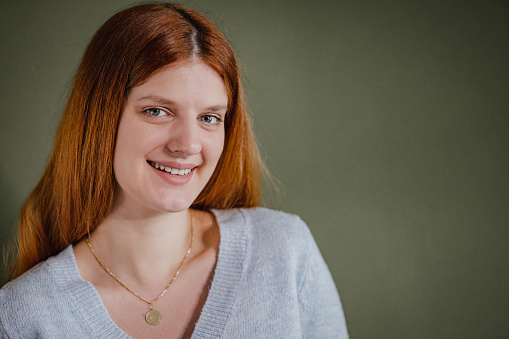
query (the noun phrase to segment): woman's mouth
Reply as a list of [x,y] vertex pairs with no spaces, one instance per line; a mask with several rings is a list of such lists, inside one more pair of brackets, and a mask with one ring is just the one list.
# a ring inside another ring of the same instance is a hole
[[179,169],[161,165],[159,163],[151,161],[147,161],[149,165],[160,171],[162,171],[175,175],[182,175],[180,176],[186,175],[191,173],[192,169]]

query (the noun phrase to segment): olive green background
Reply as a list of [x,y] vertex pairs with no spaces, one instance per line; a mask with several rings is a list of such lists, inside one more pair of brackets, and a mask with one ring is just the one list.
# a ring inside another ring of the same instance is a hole
[[[308,223],[331,270],[341,296],[351,338],[509,338],[509,6],[507,1],[297,1],[194,0],[181,2],[207,14],[230,39],[241,61],[256,134],[266,163],[278,182],[280,193],[266,195],[266,206],[298,214]],[[89,38],[110,15],[133,3],[124,0],[54,1],[2,0],[0,4],[1,45],[0,64],[0,176],[0,236],[4,245],[20,207],[42,173],[69,84]]]

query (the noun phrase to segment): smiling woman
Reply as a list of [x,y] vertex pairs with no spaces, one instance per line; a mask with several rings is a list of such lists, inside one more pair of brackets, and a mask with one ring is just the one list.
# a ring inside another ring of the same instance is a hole
[[228,97],[223,81],[215,71],[197,58],[193,60],[178,62],[164,68],[153,75],[144,83],[131,89],[128,94],[121,117],[118,129],[114,160],[114,174],[118,184],[117,197],[129,211],[139,210],[135,205],[141,205],[151,213],[153,209],[165,212],[180,212],[190,206],[205,186],[214,171],[223,150],[225,132],[224,125],[228,102]]
[[39,183],[24,205],[20,218],[17,259],[8,283],[0,291],[0,308],[12,311],[0,313],[0,336],[12,338],[52,338],[69,336],[84,338],[142,338],[160,336],[168,338],[218,338],[285,337],[347,338],[342,308],[333,280],[307,227],[297,216],[259,208],[262,166],[247,114],[236,59],[225,38],[209,20],[197,12],[175,4],[136,6],[116,14],[103,25],[90,42],[79,68],[55,140],[50,160]]

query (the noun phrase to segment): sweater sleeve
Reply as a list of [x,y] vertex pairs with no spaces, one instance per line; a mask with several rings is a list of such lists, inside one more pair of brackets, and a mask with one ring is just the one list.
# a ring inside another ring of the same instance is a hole
[[304,338],[339,338],[343,339],[348,337],[345,318],[337,290],[332,277],[324,260],[312,236],[310,235],[307,260],[300,287],[298,292],[302,333]]

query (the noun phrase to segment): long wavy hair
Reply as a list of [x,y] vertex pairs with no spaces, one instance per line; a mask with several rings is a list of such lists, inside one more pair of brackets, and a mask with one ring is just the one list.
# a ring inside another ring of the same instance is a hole
[[128,89],[141,84],[159,69],[175,62],[197,57],[217,72],[224,81],[228,97],[228,111],[225,119],[225,145],[215,171],[206,186],[194,202],[192,208],[204,210],[213,208],[226,209],[237,207],[254,207],[260,204],[262,165],[251,127],[246,107],[236,58],[226,39],[208,19],[195,11],[176,4],[138,5],[120,12],[109,19],[96,33],[89,44],[77,71],[44,174],[22,208],[18,223],[19,230],[14,266],[8,280],[14,279],[38,263],[59,252],[69,245],[75,243],[94,230],[109,213],[112,205],[115,185],[113,170],[113,158],[117,129],[124,100]]

